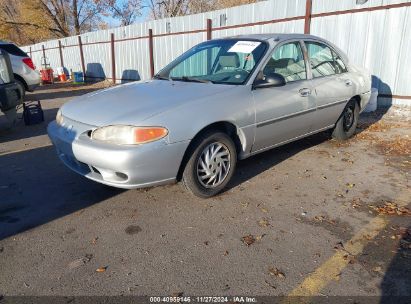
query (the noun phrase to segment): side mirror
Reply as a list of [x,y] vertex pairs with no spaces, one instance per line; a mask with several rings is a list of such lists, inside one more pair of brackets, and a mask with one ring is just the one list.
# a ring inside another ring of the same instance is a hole
[[286,82],[285,78],[280,74],[276,73],[271,73],[267,75],[263,76],[262,73],[257,76],[253,86],[254,89],[272,87],[278,87],[283,86],[287,83]]

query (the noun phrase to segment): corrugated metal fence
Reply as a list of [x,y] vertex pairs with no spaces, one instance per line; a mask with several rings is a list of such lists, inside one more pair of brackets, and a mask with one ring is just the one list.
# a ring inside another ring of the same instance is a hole
[[207,39],[243,34],[260,33],[310,33],[324,38],[334,43],[347,53],[350,59],[355,63],[369,68],[374,77],[373,86],[378,88],[380,93],[379,103],[411,105],[411,87],[408,83],[411,79],[411,0],[370,0],[364,4],[358,6],[355,0],[269,0],[253,4],[199,14],[152,21],[60,39],[22,47],[32,57],[35,64],[40,67],[42,57],[48,57],[52,68],[63,66],[74,71],[83,71],[89,79],[101,78],[110,79],[117,82],[123,82],[150,78],[154,72],[159,70],[187,49]]

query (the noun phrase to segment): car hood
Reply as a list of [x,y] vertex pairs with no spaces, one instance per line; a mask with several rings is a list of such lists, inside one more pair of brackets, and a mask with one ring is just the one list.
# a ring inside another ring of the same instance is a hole
[[61,109],[62,115],[79,122],[100,127],[101,126],[116,124],[137,124],[150,117],[186,103],[209,97],[232,88],[236,86],[223,85],[208,83],[199,83],[163,80],[150,80],[152,81],[132,83],[114,87],[87,94],[76,98],[65,104]]

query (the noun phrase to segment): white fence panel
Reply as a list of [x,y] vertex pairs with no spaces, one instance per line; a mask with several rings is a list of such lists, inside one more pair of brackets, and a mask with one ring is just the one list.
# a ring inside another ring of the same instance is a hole
[[[148,35],[149,28],[153,30],[154,70],[157,72],[176,57],[193,46],[206,40],[206,19],[212,19],[212,38],[218,38],[246,34],[271,33],[303,33],[306,0],[268,0],[257,3],[192,15],[151,21],[118,28],[81,34],[86,71],[89,76],[112,78],[112,66],[110,34],[114,32],[115,42],[115,75],[118,82],[126,82],[132,80],[142,80],[150,78],[149,42]],[[374,86],[379,88],[381,95],[401,95],[403,99],[393,99],[393,103],[411,105],[411,86],[407,83],[411,77],[411,56],[408,50],[411,48],[411,6],[316,17],[319,13],[333,13],[338,11],[369,8],[387,5],[395,5],[403,3],[411,3],[411,0],[370,0],[361,5],[357,5],[355,0],[312,0],[312,8],[311,33],[332,41],[348,54],[351,61],[368,68],[374,76]],[[33,61],[37,67],[41,67],[42,45],[46,48],[46,56],[54,70],[61,65],[57,39],[29,46],[22,47],[28,54],[31,46]],[[80,50],[78,44],[78,36],[61,38],[64,65],[68,70],[81,71]],[[255,24],[279,19],[283,22],[274,23]],[[381,103],[391,103],[390,98],[380,98]],[[284,22],[283,18],[297,18]]]

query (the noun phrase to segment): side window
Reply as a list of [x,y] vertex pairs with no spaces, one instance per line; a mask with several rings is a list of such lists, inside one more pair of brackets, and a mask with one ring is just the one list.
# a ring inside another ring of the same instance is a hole
[[336,71],[334,65],[334,61],[332,51],[329,47],[324,44],[316,42],[305,42],[308,52],[309,59],[311,67],[313,78],[316,78],[324,76],[328,76],[336,74]]
[[281,46],[276,48],[273,53],[267,64],[263,70],[263,74],[266,75],[273,73],[281,74],[286,80],[288,82],[307,79],[306,69],[305,64],[303,53],[299,42],[292,42]]
[[10,83],[10,78],[9,71],[7,66],[6,59],[0,52],[0,84],[3,84]]
[[333,51],[333,56],[335,64],[334,63],[335,67],[336,73],[339,74],[347,72],[347,69],[341,57],[337,53]]

